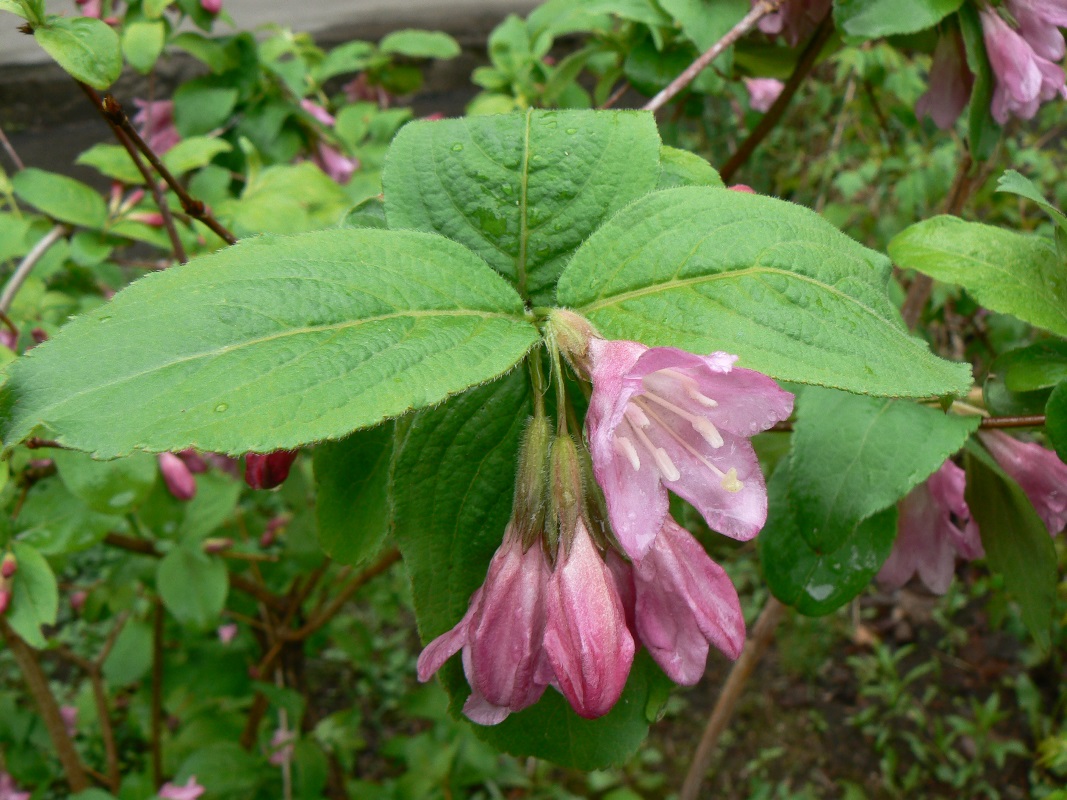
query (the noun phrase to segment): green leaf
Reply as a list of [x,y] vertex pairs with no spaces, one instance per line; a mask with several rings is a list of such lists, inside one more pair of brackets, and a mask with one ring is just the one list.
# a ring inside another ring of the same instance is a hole
[[1054,224],[1063,231],[1067,232],[1067,217],[1044,197],[1032,181],[1016,171],[1008,169],[997,181],[997,192],[1007,192],[1021,196],[1034,202],[1046,211]]
[[[750,11],[751,5],[747,0],[660,0],[660,5],[671,15],[681,28],[684,35],[702,52],[707,50],[727,33]],[[719,68],[729,73],[732,57],[730,47],[713,62]]]
[[239,201],[231,201],[229,207],[232,211],[232,228],[239,237],[250,236],[265,232],[276,233],[295,233],[335,226],[352,202],[344,190],[311,162],[294,165],[278,164],[267,168],[250,180]]
[[1047,529],[1021,488],[1004,473],[989,454],[976,444],[967,448],[965,461],[967,474],[965,497],[972,515],[979,527],[987,564],[991,570],[1003,576],[1005,588],[1020,605],[1023,620],[1040,646],[1047,652],[1050,645],[1050,633],[1058,579],[1056,553]]
[[990,368],[990,373],[1003,376],[1006,388],[1015,393],[1028,392],[1050,388],[1067,379],[1067,342],[1062,340],[1048,339],[1020,348],[1006,352],[997,357]]
[[937,216],[906,228],[889,242],[888,253],[900,267],[915,269],[941,281],[960,285],[973,295],[981,304],[994,311],[1012,314],[1027,322],[1062,335],[1067,335],[1067,266],[1059,258],[1053,243],[1048,240],[978,223],[966,222],[953,216]]
[[993,363],[993,370],[983,385],[983,401],[987,410],[993,415],[1014,416],[1026,416],[1042,413],[1051,392],[1049,388],[1024,392],[1013,392],[1008,389],[1002,376],[996,373],[1000,359]]
[[356,565],[377,553],[388,531],[389,523],[389,488],[395,424],[389,422],[367,430],[358,431],[339,441],[322,443],[314,451],[314,469],[316,484],[316,510],[320,545],[329,556],[340,563]]
[[978,426],[980,418],[951,415],[912,402],[864,397],[816,387],[805,388],[798,397],[791,456],[792,467],[789,494],[797,524],[808,546],[816,552],[837,552],[856,527],[857,523],[894,504],[933,473],[965,443]]
[[146,16],[151,19],[158,19],[166,8],[172,4],[175,0],[144,0],[143,9]]
[[126,525],[123,517],[103,514],[91,509],[80,499],[73,494],[58,480],[48,480],[37,483],[29,492],[16,524],[20,539],[30,544],[46,555],[59,555],[84,550],[100,542],[109,531],[125,529]]
[[384,204],[379,197],[372,197],[354,206],[346,215],[342,223],[343,227],[358,228],[364,228],[387,229],[387,223],[385,215]]
[[944,18],[958,10],[964,0],[834,0],[834,17],[837,27],[849,36],[865,40],[918,32],[934,26]]
[[518,287],[520,293],[536,303],[551,303],[556,279],[575,249],[593,230],[631,200],[653,189],[658,178],[659,141],[652,114],[639,112],[533,111],[510,115],[410,123],[401,130],[387,154],[384,177],[386,212],[390,227],[439,232],[468,246]]
[[180,141],[162,157],[162,161],[173,174],[180,175],[208,164],[219,154],[232,151],[232,145],[223,139],[204,137],[191,137]]
[[416,408],[426,407],[510,369],[538,339],[537,329],[525,319],[520,298],[495,273],[462,246],[434,235],[404,231],[336,229],[290,237],[260,237],[138,280],[108,303],[68,323],[60,333],[12,366],[0,397],[5,442],[15,443],[41,424],[67,446],[110,458],[139,449],[154,451],[195,449],[227,453],[268,452],[340,436]]
[[663,145],[660,151],[660,163],[661,169],[657,189],[665,189],[686,186],[707,186],[715,188],[726,187],[717,171],[704,159],[688,151]]
[[[483,581],[492,555],[500,543],[510,514],[520,436],[529,410],[529,390],[524,373],[517,371],[493,383],[462,394],[441,407],[415,414],[398,440],[394,472],[394,531],[410,574],[420,632],[425,642],[452,627],[466,612],[470,597]],[[647,659],[638,658],[622,700],[609,715],[593,722],[580,719],[558,693],[550,689],[539,703],[494,727],[475,726],[476,733],[494,746],[515,754],[532,755],[582,769],[602,768],[623,759],[634,751],[647,732],[646,701],[656,670]],[[452,698],[453,713],[457,715],[469,690],[456,658],[442,670],[442,679]]]
[[123,146],[99,143],[81,153],[77,158],[75,163],[86,166],[91,166],[104,175],[129,185],[143,184],[144,178]]
[[254,756],[246,751],[235,741],[218,741],[209,746],[196,748],[183,762],[174,779],[174,783],[182,785],[191,777],[195,777],[198,784],[204,786],[213,798],[255,797],[261,766],[261,756]]
[[976,79],[971,93],[968,116],[969,150],[975,159],[981,161],[989,159],[1000,137],[1000,128],[992,117],[991,108],[994,80],[992,69],[985,48],[982,24],[976,7],[969,3],[960,7],[959,12],[960,29],[965,46],[968,67]]
[[166,29],[164,24],[159,21],[138,21],[131,23],[124,28],[122,36],[122,50],[128,62],[137,70],[145,74],[150,72],[162,52],[165,43]]
[[873,395],[927,396],[964,393],[971,386],[970,367],[941,360],[930,353],[926,344],[908,334],[886,292],[891,268],[886,258],[857,244],[810,210],[764,196],[699,187],[686,187],[657,192],[632,203],[591,236],[572,258],[558,284],[558,302],[588,316],[606,337],[637,340],[652,346],[676,346],[699,354],[720,350],[741,355],[741,365],[787,381],[817,384]]
[[223,609],[228,592],[228,573],[221,559],[208,557],[194,545],[190,547],[177,546],[161,560],[157,569],[157,587],[164,606],[180,623],[202,629],[206,629],[216,624]]
[[1065,379],[1050,394],[1045,410],[1046,418],[1046,434],[1050,443],[1061,460],[1067,463],[1067,379]]
[[761,562],[768,585],[775,597],[808,616],[820,616],[834,611],[863,591],[888,557],[896,535],[897,509],[891,506],[854,525],[839,547],[828,552],[811,549],[795,516],[800,505],[790,496],[788,487],[794,466],[789,459],[783,459],[768,485],[770,511],[767,522],[758,539]]
[[215,39],[209,38],[194,32],[184,32],[175,37],[171,42],[172,46],[182,49],[205,64],[216,74],[225,72],[238,66],[239,60],[234,48],[229,48]]
[[208,76],[188,81],[181,85],[174,94],[174,114],[175,124],[180,134],[184,137],[198,136],[207,134],[226,123],[234,109],[239,95],[238,90],[222,79],[216,76]]
[[320,84],[335,76],[365,70],[372,62],[376,53],[376,48],[370,43],[356,40],[345,43],[332,49],[314,70],[315,80]]
[[120,76],[123,62],[118,35],[110,26],[98,19],[83,17],[72,18],[49,16],[45,25],[34,29],[34,36],[40,46],[71,76],[99,90],[106,90]]
[[96,191],[81,182],[65,176],[35,168],[27,168],[17,173],[11,178],[15,193],[22,200],[31,204],[47,215],[59,221],[96,229],[102,228],[107,221],[107,208],[104,201]]
[[453,37],[443,32],[408,29],[393,32],[384,37],[379,44],[379,50],[383,53],[393,53],[416,58],[449,59],[454,58],[460,54],[461,50],[459,45]]
[[152,654],[153,636],[151,626],[138,620],[132,620],[127,623],[119,634],[111,651],[102,666],[103,676],[111,687],[118,688],[136,683],[146,676],[152,664]]
[[15,14],[29,21],[30,17],[27,11],[18,3],[13,0],[0,0],[0,11],[4,11]]
[[54,625],[57,619],[59,596],[56,578],[46,559],[37,549],[26,543],[16,541],[11,546],[18,563],[18,568],[12,580],[12,596],[6,619],[11,628],[31,646],[39,649],[45,647],[46,642],[40,627]]
[[54,450],[50,454],[56,464],[60,479],[70,492],[96,511],[104,514],[121,515],[133,511],[146,498],[155,482],[158,469],[155,458],[142,454],[135,454],[126,458],[107,461],[97,461],[82,453],[68,450]]

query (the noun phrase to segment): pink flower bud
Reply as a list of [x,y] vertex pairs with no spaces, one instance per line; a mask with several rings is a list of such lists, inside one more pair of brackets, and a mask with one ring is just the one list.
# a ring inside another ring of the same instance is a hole
[[11,590],[5,585],[0,585],[0,615],[3,615],[9,607],[12,595]]
[[195,496],[197,488],[195,478],[183,460],[173,453],[161,453],[158,457],[159,467],[165,483],[171,494],[180,501],[189,501]]
[[232,643],[238,634],[238,625],[234,623],[228,623],[218,627],[217,634],[219,641],[224,645],[228,645]]
[[201,474],[207,472],[209,468],[208,464],[194,449],[185,449],[177,454],[193,474]]
[[88,596],[87,592],[83,590],[79,590],[72,592],[69,598],[69,603],[73,612],[80,613],[84,606]]
[[1067,523],[1067,466],[1054,452],[1035,443],[1021,441],[999,430],[979,431],[979,438],[1007,474],[1019,484],[1052,535],[1059,533]]
[[196,800],[206,791],[204,787],[198,784],[195,775],[190,777],[184,785],[180,785],[170,782],[165,783],[160,789],[157,796],[161,800]]
[[7,552],[0,561],[0,578],[9,579],[15,574],[18,566],[16,556],[11,552]]
[[915,107],[916,116],[930,115],[939,129],[950,130],[966,105],[971,93],[974,77],[967,65],[962,35],[958,29],[954,28],[942,34],[938,40],[934,53],[929,75],[929,88],[918,100]]
[[306,98],[300,101],[301,107],[309,114],[322,124],[328,127],[333,127],[336,118],[320,105]]
[[744,83],[749,94],[750,105],[753,110],[763,113],[767,112],[777,99],[783,90],[785,85],[782,81],[772,78],[744,78]]
[[60,707],[60,714],[66,730],[67,735],[72,738],[77,734],[76,722],[77,723],[78,710],[75,706],[65,705]]
[[48,340],[49,337],[46,331],[39,327],[36,327],[31,330],[31,337],[36,344],[40,344]]
[[728,186],[729,190],[734,191],[745,193],[749,193],[756,194],[755,190],[749,186],[744,184],[736,184],[729,187]]
[[28,791],[19,791],[12,776],[4,771],[0,770],[0,800],[30,800],[32,793]]
[[288,476],[291,466],[300,451],[276,451],[265,454],[248,454],[245,458],[245,481],[252,489],[270,489],[278,486],[285,481]]
[[234,543],[232,538],[226,537],[214,537],[205,539],[202,543],[202,549],[204,553],[211,554],[216,554],[232,548]]
[[220,13],[222,6],[222,0],[200,0],[201,7],[210,14],[216,14]]

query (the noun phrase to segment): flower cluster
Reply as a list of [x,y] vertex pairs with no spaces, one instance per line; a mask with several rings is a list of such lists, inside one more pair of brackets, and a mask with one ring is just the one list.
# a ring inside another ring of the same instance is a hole
[[[965,498],[965,472],[951,461],[947,461],[929,479],[906,496],[899,506],[898,535],[890,555],[877,576],[878,581],[890,588],[901,587],[917,574],[927,589],[937,594],[946,592],[953,576],[956,559],[971,560],[984,556],[984,552],[977,523],[973,520]],[[1051,451],[1037,444],[1018,440],[1000,431],[980,431],[979,438],[1007,474],[1019,484],[1051,535],[1057,535],[1067,524],[1067,466]]]
[[743,649],[745,627],[736,591],[723,569],[710,559],[700,544],[668,514],[668,489],[690,501],[714,529],[734,538],[749,539],[761,529],[767,514],[766,490],[749,437],[789,416],[794,398],[762,374],[732,367],[736,357],[721,353],[699,356],[671,348],[649,348],[635,342],[603,340],[583,318],[557,310],[550,319],[553,339],[579,376],[593,383],[586,423],[587,452],[565,433],[553,437],[546,417],[535,416],[527,431],[522,450],[512,518],[482,586],[473,594],[466,614],[455,627],[430,642],[418,660],[419,680],[427,680],[457,651],[472,691],[463,709],[477,723],[493,724],[537,702],[550,685],[562,693],[578,714],[591,719],[607,713],[622,695],[637,646],[643,644],[665,673],[678,684],[693,685],[702,676],[711,644],[732,659]]

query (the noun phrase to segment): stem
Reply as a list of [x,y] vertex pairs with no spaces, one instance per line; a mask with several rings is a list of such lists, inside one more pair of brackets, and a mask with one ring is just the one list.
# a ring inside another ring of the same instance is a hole
[[33,697],[55,748],[71,791],[77,793],[90,788],[90,783],[84,766],[67,731],[57,702],[49,686],[48,679],[37,660],[37,652],[29,645],[0,616],[0,634],[13,655],[20,668],[30,693]]
[[24,163],[16,152],[1,127],[0,130],[0,144],[8,155],[16,169],[20,171],[26,168]]
[[782,91],[771,107],[736,151],[726,162],[720,172],[722,178],[727,184],[740,167],[744,165],[755,150],[782,118],[787,107],[801,84],[813,68],[824,46],[831,36],[834,28],[831,14],[829,11],[808,42]]
[[1046,415],[1032,415],[1030,416],[1017,416],[987,417],[982,420],[979,427],[985,429],[1017,428],[1024,427],[1040,427],[1046,424]]
[[0,313],[7,314],[14,299],[21,287],[36,265],[58,239],[68,232],[68,227],[63,224],[56,224],[42,239],[38,241],[22,260],[5,285],[0,295]]
[[620,86],[613,92],[599,108],[601,110],[610,108],[615,105],[631,87],[628,81],[624,80]]
[[771,595],[758,618],[751,637],[746,643],[743,652],[731,669],[710,716],[686,776],[679,798],[683,800],[698,800],[701,784],[715,751],[720,736],[727,727],[738,699],[752,673],[772,641],[775,631],[783,616],[786,607]]
[[154,788],[159,789],[163,782],[163,771],[161,742],[163,725],[162,702],[163,667],[164,609],[161,600],[156,597],[153,615],[153,651],[151,693],[151,731],[152,735],[151,752],[152,779]]
[[656,112],[691,83],[699,74],[704,69],[724,51],[755,26],[760,19],[778,9],[783,0],[761,0],[732,28],[719,40],[703,53],[676,78],[648,102],[641,110]]
[[533,400],[535,416],[540,417],[545,416],[544,401],[544,396],[547,390],[539,348],[535,348],[527,356],[527,363],[530,374],[533,393]]
[[299,641],[307,638],[319,629],[335,616],[356,591],[372,579],[385,572],[394,564],[400,560],[401,554],[395,547],[387,551],[372,565],[354,577],[323,610],[318,613],[304,625],[294,631],[283,631],[282,638]]
[[203,202],[192,197],[143,139],[130,121],[120,102],[109,94],[101,99],[94,90],[83,84],[83,88],[98,110],[116,133],[121,131],[129,140],[145,157],[178,198],[185,212],[205,225],[228,244],[235,244],[237,239],[230,231],[220,224]]

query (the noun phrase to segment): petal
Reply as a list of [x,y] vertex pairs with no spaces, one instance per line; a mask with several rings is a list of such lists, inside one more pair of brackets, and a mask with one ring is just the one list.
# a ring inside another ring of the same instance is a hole
[[608,443],[609,453],[602,444],[598,447],[591,442],[590,447],[596,481],[603,491],[612,528],[621,546],[631,558],[638,559],[646,554],[670,509],[667,491],[661,483],[660,474],[650,456],[640,452],[641,468],[635,471],[627,458],[616,451],[613,442]]
[[468,642],[468,630],[482,589],[478,589],[473,596],[467,612],[460,622],[450,630],[437,637],[424,648],[417,661],[417,671],[420,682],[426,682],[439,670],[441,666]]
[[512,712],[507,707],[493,705],[475,689],[465,702],[463,708],[463,713],[474,722],[481,725],[489,726],[499,724]]

